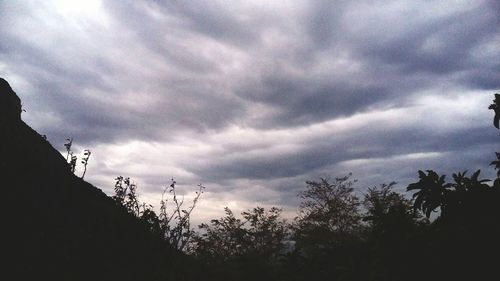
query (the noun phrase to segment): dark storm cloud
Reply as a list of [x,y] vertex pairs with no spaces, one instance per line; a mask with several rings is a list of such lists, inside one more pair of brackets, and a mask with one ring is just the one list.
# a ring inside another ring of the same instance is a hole
[[232,5],[228,3],[221,3],[201,1],[183,2],[185,1],[166,1],[164,5],[164,11],[180,18],[183,18],[189,28],[214,39],[234,43],[242,46],[254,43],[258,37],[258,32],[256,24],[261,17],[255,18],[248,20],[242,19],[242,15],[238,15],[226,7]]
[[[201,169],[192,171],[208,181],[214,180],[216,181],[237,178],[260,179],[285,178],[305,174],[352,159],[364,159],[389,158],[400,155],[425,152],[444,152],[458,155],[465,149],[476,147],[489,146],[495,143],[498,133],[485,126],[452,131],[446,134],[436,131],[427,130],[423,124],[416,128],[383,129],[384,125],[380,124],[375,128],[360,128],[345,135],[325,135],[326,140],[322,138],[317,138],[310,141],[305,146],[296,148],[291,153],[283,154],[279,151],[275,152],[270,148],[257,155],[247,154],[240,157],[227,159],[223,157],[210,165],[202,165]],[[494,155],[490,152],[490,158],[483,159],[485,164]],[[236,151],[225,151],[224,154],[231,155]]]
[[489,69],[479,70],[469,74],[465,79],[464,83],[473,88],[478,88],[486,90],[496,90],[500,88],[500,64],[494,68]]
[[364,110],[368,107],[393,96],[392,88],[388,88],[383,85],[362,85],[349,81],[317,81],[316,83],[307,79],[293,79],[293,77],[274,77],[272,76],[263,78],[261,91],[257,92],[250,88],[244,90],[241,95],[254,101],[271,105],[277,110],[274,114],[274,119],[254,124],[259,127],[274,127],[272,126],[284,127],[308,124],[319,122],[342,116],[348,116]]
[[308,37],[311,39],[313,48],[320,48],[318,49],[330,48],[332,44],[335,44],[336,37],[340,37],[339,26],[342,15],[342,11],[344,8],[344,3],[333,1],[322,0],[320,1],[312,2],[306,11],[305,19],[304,21]]
[[395,65],[406,74],[412,74],[420,72],[429,72],[436,75],[451,73],[476,67],[471,57],[475,48],[491,39],[497,33],[500,22],[497,11],[492,10],[487,4],[460,13],[448,15],[422,22],[417,28],[406,30],[402,33],[382,36],[385,40],[378,41],[374,40],[372,44],[360,45],[362,53],[368,58],[380,63]]
[[499,26],[500,10],[495,1],[460,2],[338,1],[245,2],[229,1],[85,1],[75,10],[59,1],[41,3],[0,2],[0,75],[9,80],[22,99],[27,111],[22,118],[59,147],[70,135],[80,147],[95,147],[94,178],[99,185],[111,182],[118,169],[143,181],[146,190],[151,191],[171,175],[213,186],[213,192],[248,201],[292,203],[304,180],[324,175],[360,171],[360,182],[406,180],[418,169],[448,167],[452,169],[485,166],[490,159],[484,159],[498,142],[486,109],[491,95],[500,88]]
[[[498,89],[500,76],[499,59],[492,49],[497,50],[493,45],[498,45],[498,27],[500,23],[499,9],[495,1],[482,1],[480,5],[471,6],[464,10],[427,19],[409,26],[401,32],[394,33],[391,26],[387,26],[380,32],[376,32],[366,36],[355,35],[352,39],[353,46],[364,60],[379,67],[388,66],[394,67],[399,74],[388,78],[396,81],[399,75],[415,76],[429,73],[436,82],[440,78],[454,80],[466,87],[491,90]],[[406,26],[404,21],[393,24]],[[421,12],[414,12],[417,18]],[[412,17],[406,19],[411,22]]]

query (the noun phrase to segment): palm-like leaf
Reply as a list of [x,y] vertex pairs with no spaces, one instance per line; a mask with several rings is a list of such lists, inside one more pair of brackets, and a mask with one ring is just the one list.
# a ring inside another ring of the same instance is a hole
[[438,207],[442,206],[444,194],[446,190],[449,186],[449,184],[445,184],[445,176],[440,176],[435,172],[431,170],[427,170],[427,175],[424,171],[419,171],[419,181],[408,185],[407,191],[418,190],[417,192],[413,194],[414,202],[414,207],[424,212],[427,217],[430,217],[431,212],[435,211]]

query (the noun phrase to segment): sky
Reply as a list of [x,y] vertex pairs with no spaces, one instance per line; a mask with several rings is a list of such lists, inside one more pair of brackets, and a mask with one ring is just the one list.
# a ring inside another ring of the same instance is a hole
[[[111,196],[116,176],[130,177],[139,186],[140,199],[158,206],[163,188],[175,177],[179,194],[184,194],[187,205],[199,183],[207,187],[192,216],[195,223],[222,216],[225,205],[238,212],[257,206],[283,208],[285,216],[294,217],[300,200],[296,195],[305,188],[305,181],[339,177],[352,172],[352,179],[358,179],[354,190],[360,195],[371,186],[397,181],[396,190],[404,192],[407,184],[418,180],[417,170],[433,169],[442,174],[482,168],[484,178],[494,178],[491,162],[498,147],[499,133],[492,127],[493,113],[487,109],[495,92],[500,92],[500,4],[496,1],[234,1],[104,1],[96,0],[74,1],[27,1],[0,0],[0,77],[6,78],[23,101],[23,121],[48,138],[52,145],[63,153],[66,138],[73,137],[73,150],[80,157],[86,148],[92,151],[85,179]],[[75,174],[80,175],[84,169],[79,165]]]

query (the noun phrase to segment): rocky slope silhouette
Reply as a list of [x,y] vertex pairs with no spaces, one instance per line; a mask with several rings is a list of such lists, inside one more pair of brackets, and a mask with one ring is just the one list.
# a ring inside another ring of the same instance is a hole
[[139,221],[100,190],[74,175],[62,155],[43,138],[21,120],[21,103],[19,98],[6,81],[0,78],[0,178],[2,187],[3,241],[2,254],[6,271],[2,275],[14,277],[10,280],[24,280],[34,278],[44,280],[129,280],[190,279],[183,269],[187,267],[186,257],[172,249],[158,237],[153,237]]

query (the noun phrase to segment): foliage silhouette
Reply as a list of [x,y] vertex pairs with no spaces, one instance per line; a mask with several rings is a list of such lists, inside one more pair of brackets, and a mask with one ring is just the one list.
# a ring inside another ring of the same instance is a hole
[[299,194],[300,198],[303,200],[300,205],[299,215],[296,221],[297,236],[306,238],[324,234],[327,235],[334,233],[343,234],[354,230],[359,224],[361,218],[358,213],[358,209],[360,205],[359,199],[354,195],[352,186],[357,181],[353,180],[349,180],[351,174],[344,177],[336,178],[332,184],[328,178],[321,178],[320,181],[306,181],[307,189]]
[[[148,205],[139,201],[137,193],[137,185],[131,181],[129,177],[118,176],[115,180],[115,195],[112,197],[118,205],[123,205],[129,213],[140,219],[141,222],[145,223],[154,234],[159,236],[173,247],[183,252],[189,245],[194,234],[194,230],[191,227],[190,216],[205,188],[203,185],[199,184],[191,205],[187,209],[181,208],[184,204],[184,198],[179,200],[176,191],[176,182],[172,178],[172,183],[164,189],[160,203],[160,212],[158,216],[154,211],[152,205]],[[169,214],[167,210],[167,190],[171,196],[174,203],[173,211]]]
[[250,243],[247,231],[243,227],[245,223],[235,217],[232,211],[227,207],[224,208],[226,216],[219,219],[212,219],[210,224],[202,223],[199,227],[203,232],[195,237],[195,242],[192,251],[199,257],[205,258],[208,262],[221,263],[229,259],[243,256],[248,250]]
[[392,182],[389,184],[383,184],[378,187],[369,188],[364,198],[363,203],[366,210],[366,215],[363,216],[363,220],[369,223],[372,231],[386,231],[394,227],[404,227],[410,225],[410,226],[421,222],[425,223],[420,213],[412,207],[412,203],[401,194],[394,191],[392,189],[396,183]]
[[66,149],[67,153],[66,157],[66,161],[69,161],[69,156],[73,154],[71,151],[72,141],[73,143],[73,138],[69,138],[65,140],[67,140],[67,141],[64,145]]
[[496,93],[498,94],[495,94],[495,99],[494,99],[492,104],[488,108],[494,110],[495,115],[494,118],[493,123],[496,128],[499,129],[500,113],[500,94]]
[[498,152],[495,153],[495,154],[497,158],[498,159],[493,161],[489,164],[492,165],[494,165],[496,170],[497,170],[497,177],[500,177],[500,153]]
[[[162,198],[160,204],[160,214],[159,216],[160,226],[169,244],[182,251],[186,249],[194,234],[194,231],[191,227],[191,214],[199,200],[199,199],[204,192],[205,187],[199,183],[198,189],[195,193],[195,196],[190,206],[185,209],[181,207],[184,205],[184,196],[180,201],[176,192],[176,181],[171,178],[171,184],[165,188],[162,194]],[[174,209],[171,214],[168,214],[167,209],[167,204],[168,200],[166,196],[167,192],[172,195],[171,198],[174,204]]]
[[191,253],[218,273],[218,277],[224,280],[277,280],[282,274],[277,273],[283,264],[285,240],[288,234],[288,225],[285,220],[281,218],[281,209],[273,207],[268,210],[261,207],[257,207],[241,213],[243,219],[237,218],[227,206],[224,210],[226,215],[219,219],[214,219],[208,224],[204,223],[199,226],[201,231],[195,235]]
[[137,185],[131,181],[129,177],[118,176],[115,180],[116,180],[114,190],[115,190],[115,194],[112,198],[118,203],[124,206],[129,213],[139,218],[141,214],[141,205],[139,201],[136,193]]
[[[365,270],[369,273],[367,278],[371,280],[411,280],[407,273],[412,271],[411,263],[417,263],[418,259],[407,254],[414,252],[420,248],[418,244],[418,236],[423,228],[427,226],[428,222],[419,211],[413,208],[411,200],[406,199],[403,195],[391,190],[396,184],[393,182],[389,184],[384,184],[370,188],[364,197],[363,204],[366,210],[363,220],[368,223],[367,228],[364,234],[366,241],[366,247],[369,249],[367,267]],[[403,256],[407,257],[404,259],[400,258]],[[412,240],[412,244],[407,242]]]
[[257,207],[241,213],[244,220],[235,217],[232,211],[227,207],[224,209],[226,216],[219,219],[213,219],[209,224],[203,223],[198,227],[203,231],[196,236],[194,246],[192,250],[195,255],[218,262],[223,262],[231,259],[240,258],[244,256],[249,256],[270,261],[278,258],[283,249],[283,242],[287,235],[288,227],[286,221],[281,218],[281,209],[273,207],[266,211],[263,207]]
[[272,207],[267,211],[261,207],[257,207],[252,210],[243,212],[242,215],[248,225],[248,233],[250,237],[252,251],[254,255],[262,259],[272,261],[277,260],[283,249],[283,243],[287,236],[288,229],[288,225],[285,220],[281,218],[281,214],[282,210],[276,207]]
[[84,151],[84,156],[82,158],[81,162],[84,166],[84,170],[81,177],[83,179],[86,173],[87,169],[88,162],[91,154],[91,151],[87,149],[85,150]]
[[293,228],[294,232],[293,236],[296,242],[296,253],[299,263],[298,267],[303,271],[297,275],[308,276],[314,280],[321,280],[333,278],[358,279],[362,273],[358,267],[363,265],[360,260],[362,250],[361,229],[360,199],[353,192],[353,185],[356,181],[350,179],[351,174],[341,177],[337,177],[333,181],[327,178],[322,178],[318,181],[306,181],[306,189],[299,194],[302,201],[299,208],[299,214],[295,221]]
[[68,138],[66,143],[64,145],[66,149],[67,153],[66,157],[66,161],[68,162],[70,169],[72,173],[75,173],[76,170],[77,156],[76,157],[71,149],[73,141],[73,138]]

